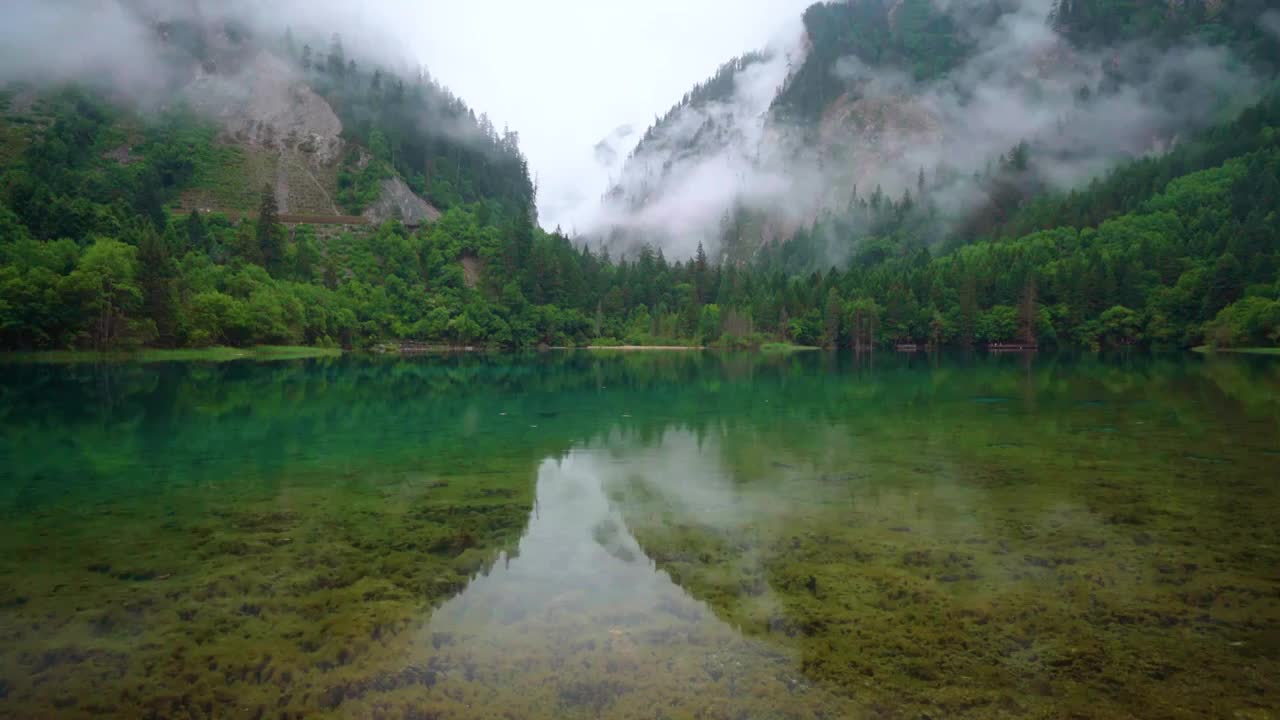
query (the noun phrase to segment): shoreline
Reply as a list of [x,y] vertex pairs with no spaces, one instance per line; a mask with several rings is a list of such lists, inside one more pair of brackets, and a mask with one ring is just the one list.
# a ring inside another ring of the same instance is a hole
[[0,364],[98,364],[127,363],[150,364],[173,362],[198,362],[219,363],[247,360],[262,362],[339,357],[344,353],[341,349],[298,346],[260,346],[249,348],[220,347],[193,349],[146,349],[134,351],[80,351],[70,350],[0,353]]
[[576,350],[580,349],[594,351],[624,351],[628,352],[647,351],[697,351],[706,350],[707,348],[703,346],[654,346],[632,345],[622,345],[620,346],[589,346],[582,348],[556,348],[566,350]]
[[1214,348],[1207,346],[1201,346],[1192,349],[1194,353],[1202,355],[1225,354],[1271,356],[1280,355],[1280,347],[1274,348],[1256,347],[1234,348]]

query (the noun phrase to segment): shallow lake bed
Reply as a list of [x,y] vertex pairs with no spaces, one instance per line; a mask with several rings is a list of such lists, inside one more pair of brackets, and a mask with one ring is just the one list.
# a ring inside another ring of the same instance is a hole
[[1273,468],[1280,429],[1280,362],[1247,357],[868,357],[815,353],[767,357],[695,352],[609,355],[568,353],[529,357],[345,358],[223,365],[5,366],[0,390],[0,717],[775,718],[1064,717],[1268,717],[1280,704],[1280,480]]

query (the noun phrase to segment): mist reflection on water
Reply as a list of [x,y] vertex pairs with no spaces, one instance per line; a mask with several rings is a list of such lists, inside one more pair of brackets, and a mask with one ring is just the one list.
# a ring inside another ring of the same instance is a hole
[[419,645],[445,669],[442,682],[496,715],[505,707],[533,718],[603,712],[612,717],[652,717],[655,706],[673,715],[813,717],[815,713],[852,712],[852,703],[813,686],[803,677],[796,654],[743,636],[654,565],[632,533],[609,487],[641,479],[689,489],[695,496],[689,512],[725,511],[734,502],[730,496],[709,489],[722,474],[714,448],[699,444],[690,431],[668,431],[656,442],[632,444],[619,434],[591,449],[572,450],[565,458],[547,460],[539,467],[535,509],[517,549],[436,611]]

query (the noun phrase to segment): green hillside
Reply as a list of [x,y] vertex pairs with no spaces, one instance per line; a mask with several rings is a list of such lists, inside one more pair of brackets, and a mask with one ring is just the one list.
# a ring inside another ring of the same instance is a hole
[[[44,350],[276,345],[318,345],[364,349],[388,342],[503,348],[599,344],[756,346],[768,342],[834,346],[955,345],[1024,342],[1071,347],[1280,345],[1280,102],[1274,94],[1233,121],[1183,141],[1166,155],[1137,160],[1074,192],[1056,193],[1017,180],[1034,148],[1016,147],[982,179],[994,200],[940,235],[932,178],[900,197],[862,192],[842,214],[832,214],[739,262],[719,265],[704,254],[674,262],[652,247],[618,259],[536,227],[533,182],[513,131],[501,132],[424,74],[408,79],[345,55],[337,38],[323,51],[285,39],[276,50],[341,117],[346,150],[330,181],[340,211],[320,218],[280,211],[270,185],[292,169],[229,140],[213,120],[180,101],[157,113],[136,113],[88,87],[9,88],[0,103],[0,350]],[[910,33],[887,36],[870,57],[909,65],[926,55],[933,59],[915,74],[943,74],[965,46],[947,41],[948,23],[921,10]],[[376,226],[354,217],[378,197],[381,183],[395,177],[444,212],[438,221],[411,227],[393,220]],[[1208,17],[1184,32],[1209,32],[1247,49],[1269,41],[1238,29],[1233,10]],[[801,68],[778,101],[798,113],[831,93]],[[714,102],[753,56],[733,63],[685,102]],[[849,22],[824,25],[816,55],[855,40]],[[870,4],[817,5],[806,19],[866,11]]]

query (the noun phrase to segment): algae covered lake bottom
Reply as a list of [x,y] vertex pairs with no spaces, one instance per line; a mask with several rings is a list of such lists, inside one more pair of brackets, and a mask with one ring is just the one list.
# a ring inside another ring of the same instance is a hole
[[970,357],[565,352],[531,357],[332,358],[210,364],[0,365],[0,718],[1122,718],[1277,718],[1280,703],[1280,361],[1248,356]]

